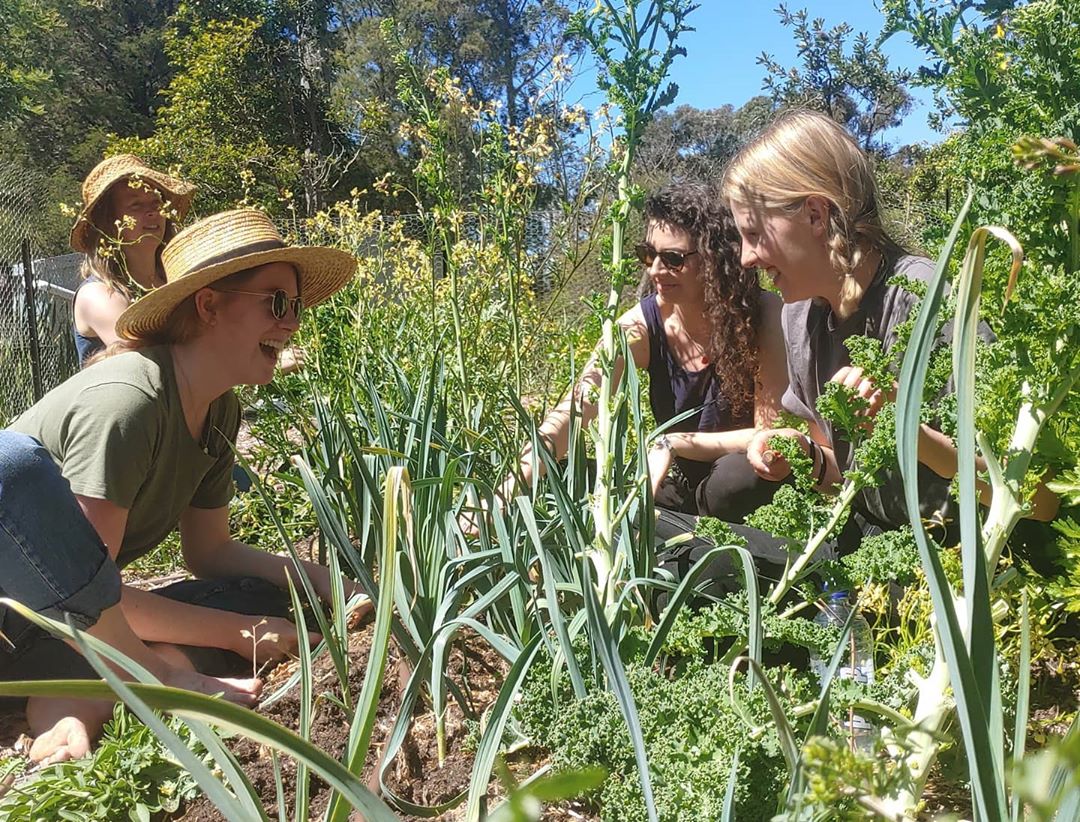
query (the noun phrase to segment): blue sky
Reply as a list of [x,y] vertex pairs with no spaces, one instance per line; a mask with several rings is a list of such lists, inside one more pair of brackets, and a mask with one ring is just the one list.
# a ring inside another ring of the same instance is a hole
[[[696,30],[685,35],[681,41],[689,54],[684,58],[677,58],[669,76],[681,89],[674,105],[687,104],[700,108],[714,108],[728,103],[738,106],[760,93],[764,70],[755,60],[765,50],[786,67],[793,66],[797,60],[792,30],[781,25],[775,10],[779,0],[699,0],[701,6],[687,20]],[[871,0],[789,0],[788,7],[792,12],[805,7],[812,18],[821,17],[829,27],[847,21],[856,32],[865,31],[874,39],[882,28],[883,18]],[[927,126],[927,116],[933,108],[929,89],[913,89],[916,105],[901,127],[888,133],[888,139],[895,144],[941,141],[942,136]],[[884,44],[884,49],[894,66],[914,69],[923,63],[922,56],[904,35],[896,35]],[[598,95],[584,100],[588,107],[596,107]]]

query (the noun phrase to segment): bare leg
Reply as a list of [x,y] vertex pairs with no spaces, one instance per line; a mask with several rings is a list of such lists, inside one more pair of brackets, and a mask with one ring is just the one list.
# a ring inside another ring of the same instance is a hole
[[[31,748],[31,759],[42,764],[52,764],[85,755],[112,713],[112,703],[107,701],[34,697],[27,702],[27,719],[35,738]],[[152,672],[163,684],[210,695],[222,694],[228,700],[248,707],[255,703],[262,687],[260,679],[237,679],[212,677],[194,671],[184,658],[184,666],[173,664],[152,650],[135,635],[118,605],[104,611],[87,633],[108,643]],[[125,672],[111,665],[124,679],[129,678]]]
[[146,644],[154,653],[162,658],[167,664],[176,669],[194,671],[195,667],[185,653],[175,644],[163,642],[151,642]]

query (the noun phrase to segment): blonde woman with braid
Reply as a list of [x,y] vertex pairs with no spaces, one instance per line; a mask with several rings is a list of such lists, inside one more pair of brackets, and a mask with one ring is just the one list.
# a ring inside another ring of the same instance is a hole
[[[875,385],[851,362],[844,340],[858,334],[880,340],[886,352],[896,343],[897,329],[917,304],[917,297],[889,281],[895,274],[927,283],[934,271],[930,260],[907,253],[889,236],[882,223],[872,162],[842,127],[822,114],[798,110],[782,116],[735,156],[724,176],[723,197],[732,210],[742,241],[742,265],[764,271],[783,297],[782,324],[787,352],[789,386],[782,399],[783,408],[808,421],[809,437],[791,429],[763,429],[754,434],[746,454],[760,477],[780,482],[791,472],[788,463],[769,447],[774,435],[796,436],[811,457],[819,488],[838,485],[851,460],[851,446],[817,411],[815,402],[829,380],[844,383],[869,402],[867,417],[871,420],[895,387]],[[919,456],[924,518],[950,522],[948,485],[956,470],[956,451],[949,437],[924,424],[920,435]],[[899,474],[894,471],[879,488],[866,490],[854,502],[855,519],[862,533],[897,527],[907,522]],[[1033,517],[1047,520],[1055,514],[1058,500],[1042,487],[1033,501]]]

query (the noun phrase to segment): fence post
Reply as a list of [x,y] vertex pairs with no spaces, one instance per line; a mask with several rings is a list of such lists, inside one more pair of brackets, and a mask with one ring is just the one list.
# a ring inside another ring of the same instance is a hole
[[31,363],[31,370],[35,403],[43,397],[43,388],[41,368],[41,357],[36,309],[36,298],[34,286],[33,266],[30,239],[25,237],[20,244],[26,299],[26,305],[27,325],[29,336]]

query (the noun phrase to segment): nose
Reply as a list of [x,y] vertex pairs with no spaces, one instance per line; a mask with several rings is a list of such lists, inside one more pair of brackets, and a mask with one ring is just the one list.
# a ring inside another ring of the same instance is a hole
[[289,332],[291,334],[295,333],[299,327],[299,321],[292,307],[290,306],[284,317],[278,321],[278,325]]
[[658,253],[653,260],[652,264],[647,269],[650,276],[656,277],[662,270],[666,270],[666,267]]
[[749,269],[759,267],[760,260],[757,254],[747,243],[743,242],[741,246],[741,264],[743,268]]

